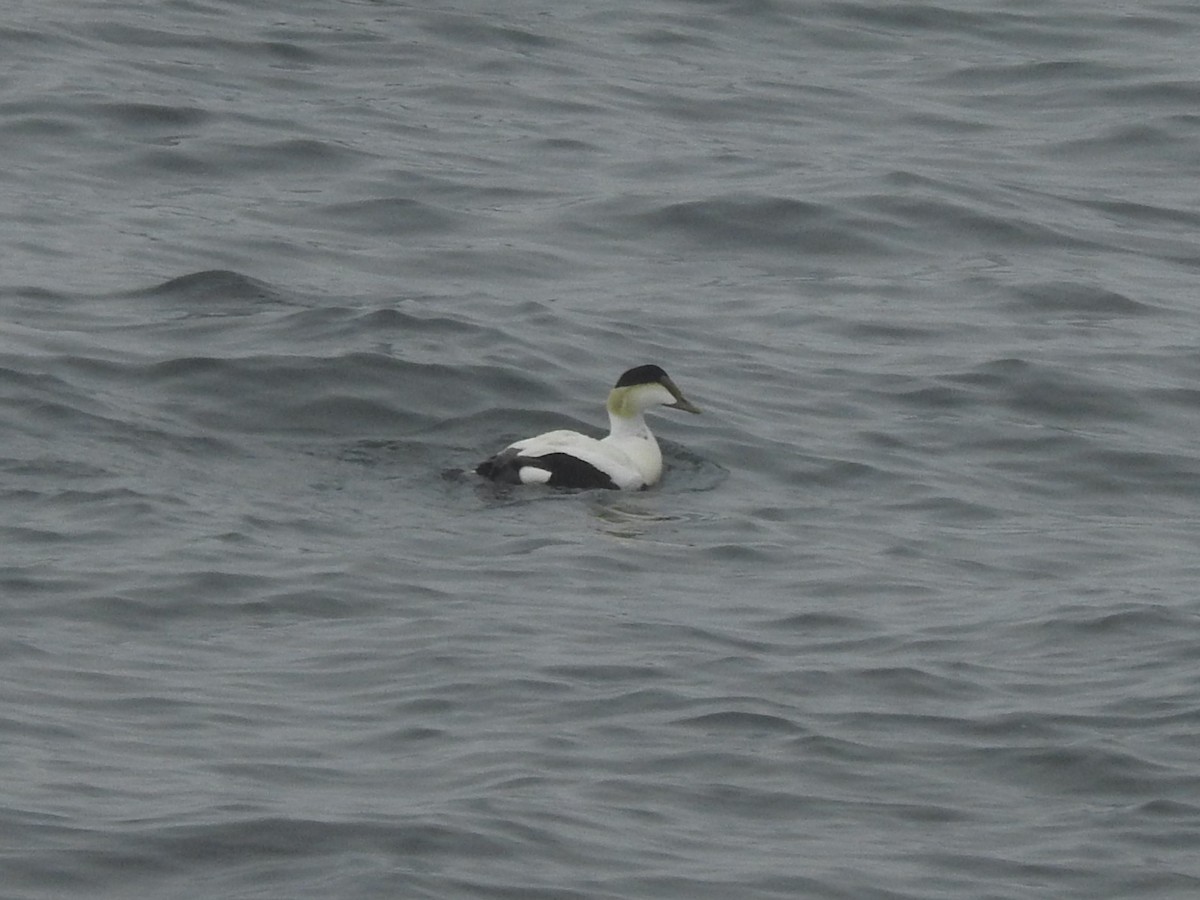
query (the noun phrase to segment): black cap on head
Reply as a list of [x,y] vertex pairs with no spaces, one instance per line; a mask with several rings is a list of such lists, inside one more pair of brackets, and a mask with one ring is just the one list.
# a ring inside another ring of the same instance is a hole
[[659,366],[652,364],[648,364],[631,368],[622,374],[615,385],[616,388],[642,384],[661,383],[668,378],[667,373]]

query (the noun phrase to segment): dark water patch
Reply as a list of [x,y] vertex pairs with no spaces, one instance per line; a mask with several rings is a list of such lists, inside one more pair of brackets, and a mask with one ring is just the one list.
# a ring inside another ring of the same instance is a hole
[[840,638],[850,635],[858,635],[876,632],[876,628],[866,619],[856,615],[821,611],[797,613],[763,623],[763,627],[770,631],[797,632],[805,636],[824,637],[832,636]]
[[[443,741],[453,739],[449,731],[441,728],[414,725],[382,730],[370,737],[363,737],[356,741],[356,746],[366,750],[377,750],[385,752],[393,752],[399,746],[427,743],[436,744]],[[431,700],[423,702],[433,714],[441,715],[453,711],[454,705],[440,701]]]
[[0,135],[0,146],[6,146],[13,142],[30,142],[63,141],[77,139],[87,130],[85,124],[77,119],[67,115],[53,115],[44,110],[37,113],[18,117],[5,116],[3,131]]
[[326,392],[326,396],[290,405],[279,411],[283,414],[277,421],[277,427],[288,430],[343,434],[410,431],[415,425],[428,423],[432,419],[420,417],[411,411],[398,410],[392,401],[364,399],[353,393],[339,393]]
[[1143,393],[1155,402],[1178,407],[1188,412],[1200,412],[1200,388],[1153,388],[1143,389]]
[[490,272],[496,278],[502,281],[529,279],[557,283],[564,273],[586,269],[588,265],[548,244],[530,246],[508,242],[501,246],[482,245],[463,249],[432,248],[408,263],[409,274],[438,279],[473,279],[482,271]]
[[122,128],[163,130],[194,129],[210,119],[210,113],[204,109],[197,106],[170,105],[140,102],[103,103],[91,110],[107,118],[113,126]]
[[874,483],[892,485],[892,473],[865,462],[837,459],[810,459],[805,469],[795,475],[793,480],[798,484],[831,487],[844,487]]
[[1175,164],[1181,155],[1196,153],[1194,141],[1189,134],[1177,134],[1167,127],[1140,124],[1112,126],[1093,136],[1058,141],[1047,145],[1039,151],[1051,158],[1098,162],[1123,157],[1141,166],[1154,159]]
[[441,398],[449,390],[461,405],[483,406],[487,384],[467,367],[411,363],[376,353],[353,353],[331,358],[272,356],[178,358],[162,362],[123,363],[94,360],[71,360],[70,366],[94,379],[98,377],[170,391],[172,413],[190,420],[252,433],[287,432],[335,433],[405,432],[443,418],[447,412]]
[[159,509],[164,502],[173,502],[168,498],[155,496],[123,486],[113,486],[98,489],[62,488],[46,492],[39,498],[46,508],[61,507],[72,512],[70,520],[76,522],[86,521],[88,517],[82,510],[95,509],[100,517],[104,517],[119,509],[130,515],[135,515]]
[[838,17],[857,22],[870,27],[925,32],[961,32],[978,33],[998,22],[1010,23],[1022,20],[1020,15],[958,10],[935,4],[913,3],[900,8],[887,4],[832,2],[825,7]]
[[92,438],[98,438],[103,436],[125,438],[131,440],[146,436],[149,432],[145,428],[133,425],[124,417],[124,413],[113,410],[95,411],[84,408],[97,405],[86,398],[61,402],[45,399],[28,401],[21,404],[21,430],[31,435],[80,433]]
[[[201,57],[219,57],[227,62],[238,57],[246,57],[257,63],[273,68],[313,66],[325,58],[322,52],[313,48],[319,44],[313,32],[297,32],[280,28],[272,29],[272,38],[262,39],[244,34],[225,33],[209,28],[201,30],[193,28],[167,29],[151,28],[120,21],[116,16],[108,19],[86,23],[88,36],[110,45],[128,56],[132,47],[163,52],[170,50],[200,51]],[[168,71],[177,72],[182,61],[172,60],[176,66],[166,67]],[[155,66],[142,62],[149,69]]]
[[[25,740],[56,742],[78,740],[81,732],[75,727],[57,722],[47,717],[34,715],[18,718],[0,717],[0,725],[10,737]],[[102,796],[104,791],[97,791],[88,784],[71,785],[85,795]],[[0,824],[12,825],[4,821],[4,817],[0,816]]]
[[941,337],[944,333],[944,329],[936,326],[922,326],[880,319],[873,320],[845,319],[836,325],[837,330],[853,340],[868,342],[877,342],[885,344],[900,344],[914,342],[924,342]]
[[1200,105],[1200,85],[1193,81],[1171,80],[1138,80],[1131,84],[1128,71],[1123,76],[1100,80],[1092,87],[1092,93],[1100,100],[1109,104],[1133,106],[1143,111],[1159,106],[1174,109],[1179,109],[1189,113]]
[[111,470],[95,461],[68,460],[58,454],[46,454],[31,458],[4,459],[1,463],[4,472],[18,477],[51,478],[54,490],[61,489],[61,481],[69,479],[99,479],[111,474]]
[[308,42],[311,37],[310,33],[301,33],[300,42],[283,40],[266,40],[251,43],[247,49],[251,55],[259,56],[256,50],[262,51],[265,55],[276,61],[274,65],[285,64],[290,68],[307,69],[319,64],[327,58],[324,52],[319,52]]
[[730,470],[719,462],[703,457],[687,447],[670,440],[659,438],[664,460],[663,486],[676,491],[712,491],[722,485],[730,475]]
[[532,149],[536,152],[548,154],[560,155],[564,164],[577,165],[581,159],[602,152],[602,147],[593,143],[575,139],[555,137],[540,139],[532,143]]
[[498,858],[514,849],[509,839],[474,827],[456,826],[419,822],[360,822],[296,818],[257,818],[198,825],[157,828],[140,835],[138,844],[144,848],[141,852],[111,850],[100,862],[109,867],[119,867],[127,862],[136,865],[155,859],[177,860],[219,867],[260,863],[264,860],[352,852],[381,852],[390,857],[422,858],[469,853],[473,856]]
[[562,700],[563,711],[596,722],[611,718],[619,719],[649,713],[660,714],[677,711],[685,700],[684,696],[675,691],[652,688],[634,688],[586,700]]
[[35,303],[40,307],[44,305],[57,305],[77,302],[77,297],[70,293],[53,289],[40,285],[22,285],[4,286],[0,285],[0,298],[12,297]]
[[[332,766],[306,765],[291,763],[274,763],[262,761],[246,762],[217,763],[210,766],[210,770],[217,774],[231,778],[280,787],[299,784],[317,785],[321,784],[336,785],[344,780],[344,773]],[[409,736],[405,731],[396,735],[402,740],[407,740]],[[419,739],[420,735],[413,735]]]
[[971,407],[977,404],[978,399],[971,391],[958,387],[943,385],[930,385],[914,388],[906,386],[902,387],[890,396],[899,402],[908,406],[935,412],[946,412]]
[[1059,640],[1092,636],[1133,638],[1153,634],[1166,636],[1192,630],[1200,623],[1200,616],[1162,604],[1139,604],[1116,610],[1108,608],[1096,609],[1088,606],[1058,607],[1053,614],[1020,627],[1033,631],[1044,640]]
[[[217,435],[195,433],[194,429],[179,426],[177,417],[147,414],[145,404],[115,396],[100,386],[107,381],[109,388],[122,381],[145,387],[144,365],[125,366],[99,360],[63,357],[52,363],[64,378],[53,380],[54,395],[16,397],[0,403],[0,410],[7,406],[13,415],[12,431],[34,437],[51,431],[56,436],[59,452],[39,459],[15,460],[8,464],[9,471],[30,475],[53,474],[60,478],[99,477],[122,469],[118,447],[134,447],[139,455],[177,452],[196,457],[218,452],[232,457],[240,452],[232,443]],[[99,442],[113,441],[109,467],[82,464],[70,457],[77,453],[90,453],[93,462],[104,457]]]
[[[595,896],[593,889],[578,889],[543,886],[533,879],[514,874],[503,878],[473,879],[462,877],[453,877],[445,880],[445,884],[452,892],[452,896],[461,897],[465,900],[492,900],[587,900]],[[430,888],[431,893],[425,895],[432,898],[442,896],[444,892],[440,886]]]
[[850,221],[833,206],[785,198],[735,196],[671,204],[631,217],[637,231],[653,233],[659,237],[673,236],[702,247],[729,249],[788,249],[807,253],[856,254],[885,252],[885,245],[869,235],[871,230]]
[[990,360],[965,373],[943,375],[944,379],[958,383],[989,388],[1000,388],[1011,378],[1028,370],[1030,366],[1025,360],[1013,357]]
[[1176,779],[1176,772],[1170,767],[1158,765],[1139,755],[1092,743],[1065,747],[1027,748],[1004,748],[988,754],[988,769],[992,777],[1000,777],[1038,786],[1049,792],[1107,797],[1111,801],[1117,798],[1134,798],[1161,791]]
[[681,625],[653,622],[644,622],[635,624],[624,624],[620,626],[622,630],[635,629],[647,640],[665,646],[705,646],[713,648],[746,652],[761,652],[771,645],[764,641],[726,631],[694,625]]
[[1174,798],[1157,798],[1138,805],[1134,811],[1138,814],[1160,819],[1178,819],[1193,823],[1200,828],[1200,804],[1184,801]]
[[1200,496],[1200,456],[1151,451],[1133,451],[1096,447],[1072,455],[1069,460],[1077,482],[1096,494],[1102,496],[1118,495],[1135,497],[1146,492],[1171,496]]
[[153,173],[162,176],[178,176],[192,178],[207,178],[222,175],[222,164],[195,151],[178,147],[153,147],[135,152],[132,161],[125,159],[116,164],[122,168],[131,164],[147,174]]
[[70,48],[77,51],[89,46],[86,40],[73,37],[62,30],[44,27],[43,23],[38,23],[39,27],[30,28],[7,25],[0,26],[0,48],[8,48],[9,52],[19,56],[31,48],[46,49],[63,49]]
[[451,312],[437,313],[429,308],[429,301],[422,298],[412,300],[410,312],[394,308],[375,309],[326,307],[320,310],[305,310],[272,325],[279,337],[293,336],[297,339],[321,344],[338,338],[350,343],[369,341],[375,347],[387,346],[391,352],[414,361],[450,363],[456,360],[469,360],[500,402],[511,403],[514,398],[546,397],[548,390],[544,376],[512,363],[512,354],[496,348],[503,340],[504,329],[493,322],[479,322],[466,315]]
[[360,154],[340,144],[308,138],[298,138],[249,144],[234,144],[195,140],[179,141],[172,137],[148,147],[139,147],[132,150],[132,157],[122,156],[103,163],[103,170],[110,175],[134,165],[148,177],[157,174],[174,181],[178,175],[205,180],[253,179],[265,173],[282,177],[352,167],[362,158]]
[[927,246],[931,239],[953,246],[987,246],[992,253],[998,248],[1031,250],[1051,246],[1067,249],[1100,249],[1100,244],[1068,229],[1027,218],[1028,213],[1018,208],[991,208],[976,201],[906,195],[884,194],[859,202],[890,221],[879,225],[901,236],[906,229],[922,237],[920,244]]
[[[422,442],[402,439],[363,439],[343,447],[337,448],[334,452],[337,459],[369,467],[387,466],[410,460],[421,453],[426,448]],[[475,478],[465,479],[475,484]]]
[[262,172],[294,174],[319,171],[325,173],[354,165],[363,157],[359,152],[343,144],[310,138],[291,138],[260,144],[236,144],[220,147],[208,157],[214,164],[235,172],[239,177],[255,175]]
[[1157,311],[1156,307],[1102,287],[1071,282],[1042,282],[1015,286],[1013,290],[1020,304],[1039,311],[1107,318],[1151,314]]
[[[237,604],[231,612],[247,620],[264,622],[271,621],[298,621],[355,619],[377,615],[385,606],[375,599],[354,595],[331,585],[330,589],[289,587],[259,591],[259,599],[249,599]],[[405,587],[403,592],[408,593],[409,589]]]
[[972,502],[958,497],[943,495],[935,495],[901,502],[894,505],[894,509],[928,514],[935,521],[962,525],[994,522],[1001,519],[1006,515],[1006,511],[999,507],[983,503]]
[[541,670],[548,675],[574,682],[579,682],[603,686],[631,680],[639,683],[666,677],[663,667],[650,665],[611,664],[599,663],[579,663],[549,666]]
[[990,361],[970,373],[944,377],[949,380],[993,391],[993,401],[1009,409],[1032,417],[1065,422],[1102,421],[1138,421],[1145,412],[1135,392],[1116,384],[1111,377],[1090,376],[1076,367],[1068,368],[1016,359]]
[[[39,534],[34,533],[31,544],[14,543],[14,548],[26,549],[32,547],[33,554],[41,561],[33,564],[9,566],[0,565],[0,585],[6,592],[5,596],[12,605],[2,610],[5,616],[16,616],[28,611],[15,606],[14,600],[28,598],[51,601],[64,596],[73,597],[93,586],[90,578],[64,574],[50,561],[47,553],[38,547]],[[34,618],[40,618],[46,607],[38,607]],[[50,541],[56,540],[55,533],[51,532]]]
[[[378,614],[384,603],[379,598],[356,595],[338,574],[314,573],[307,576],[313,585],[299,584],[305,579],[284,573],[258,574],[214,569],[186,569],[165,580],[158,591],[131,590],[121,593],[87,590],[75,601],[75,610],[85,612],[94,626],[113,629],[114,633],[160,633],[165,629],[189,625],[240,624],[249,627],[277,626],[317,621],[355,621]],[[272,543],[282,543],[287,538],[277,526],[270,532]],[[71,611],[64,607],[60,612],[65,616]]]
[[0,637],[0,658],[16,661],[44,660],[50,655],[48,651],[31,641],[11,636]]
[[754,565],[776,564],[789,548],[779,541],[742,540],[735,542],[713,544],[706,547],[706,555],[723,564]]
[[[698,96],[694,90],[683,86],[664,88],[662,84],[610,89],[613,106],[627,110],[631,116],[649,115],[655,118],[674,122],[685,128],[733,129],[746,122],[779,123],[781,127],[794,126],[798,115],[795,107],[807,101],[814,105],[827,101],[830,95],[825,91],[769,78],[757,82],[753,91],[712,96]],[[661,176],[680,176],[699,165],[698,159],[685,155],[677,159],[639,160],[635,171],[647,177],[656,172]],[[753,167],[755,161],[737,152],[726,152],[712,161],[728,165]]]
[[890,693],[900,697],[915,699],[973,699],[981,696],[980,688],[974,679],[936,673],[910,666],[891,666],[866,669],[856,676],[874,692]]
[[1185,208],[1125,200],[1083,197],[1063,198],[1063,199],[1083,207],[1101,212],[1116,222],[1131,224],[1136,223],[1176,227],[1193,230],[1200,229],[1200,211],[1192,211]]
[[660,26],[653,26],[630,32],[628,37],[634,43],[658,49],[693,48],[712,49],[717,46],[716,42],[710,37],[682,27]]
[[13,395],[2,400],[16,410],[39,398],[57,397],[65,400],[76,394],[72,386],[67,380],[44,371],[32,371],[14,366],[0,366],[0,384],[7,390],[11,390]]
[[353,232],[360,231],[365,233],[403,235],[427,233],[444,233],[458,230],[469,221],[466,216],[409,198],[395,197],[373,199],[320,207],[313,212],[314,216],[328,217],[341,222],[342,226]]
[[580,234],[596,234],[620,241],[653,241],[714,251],[792,251],[797,253],[846,255],[889,252],[868,224],[856,222],[832,206],[782,198],[733,196],[703,200],[681,202],[639,210],[627,202],[590,204],[583,210],[576,208],[562,221],[563,227]]
[[206,270],[169,279],[157,285],[128,292],[120,296],[139,297],[154,297],[192,303],[202,303],[208,301],[238,301],[255,304],[265,302],[280,302],[285,299],[283,293],[266,282],[233,271],[223,270]]
[[813,734],[809,733],[797,736],[793,740],[794,749],[808,759],[848,764],[857,768],[867,764],[877,763],[880,759],[880,751],[878,747],[867,743],[825,734]]
[[1108,64],[1090,60],[1073,60],[1027,61],[994,65],[976,65],[960,68],[938,79],[938,83],[948,87],[985,90],[1003,87],[1009,90],[1033,86],[1042,94],[1065,88],[1091,88],[1094,84],[1128,79],[1131,70],[1124,64]]
[[778,715],[737,710],[726,710],[678,719],[673,724],[709,733],[730,732],[745,735],[793,734],[802,731],[801,727],[789,719]]
[[975,109],[968,115],[949,115],[941,112],[909,111],[904,114],[904,121],[912,127],[922,130],[930,130],[983,139],[1000,128],[999,124],[982,118],[979,110]]
[[563,41],[525,27],[495,23],[474,16],[450,13],[442,13],[435,16],[426,17],[421,26],[422,30],[457,45],[491,47],[505,47],[523,53],[532,51],[543,52],[563,46]]
[[[1073,854],[1074,848],[1062,848],[1043,838],[1031,852],[1022,847],[1012,851],[997,848],[988,854],[941,849],[935,850],[921,849],[912,854],[911,860],[930,874],[919,880],[925,886],[922,893],[912,895],[912,900],[928,896],[952,898],[968,884],[1032,885],[1035,892],[1040,885],[1053,884],[1090,896],[1098,890],[1097,896],[1116,898],[1130,896],[1124,892],[1110,893],[1093,886],[1102,879],[1105,889],[1125,876],[1109,872],[1098,875],[1096,861],[1086,858],[1077,860]],[[1055,859],[1042,861],[1032,854],[1055,853]],[[1004,897],[1009,895],[1001,893],[992,896]]]
[[810,797],[798,792],[747,787],[743,784],[710,784],[697,788],[693,802],[700,806],[719,809],[732,820],[741,819],[756,823],[791,823],[799,810],[805,808]]

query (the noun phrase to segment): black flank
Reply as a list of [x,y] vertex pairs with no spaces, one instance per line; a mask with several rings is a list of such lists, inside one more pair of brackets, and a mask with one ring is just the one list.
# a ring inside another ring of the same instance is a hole
[[524,458],[524,464],[534,465],[551,472],[551,477],[549,482],[550,486],[594,489],[619,489],[609,475],[589,463],[565,453],[552,453],[533,458]]
[[523,457],[515,450],[508,449],[482,462],[476,469],[476,473],[494,481],[507,484],[521,484],[520,469],[525,466],[531,466],[550,472],[549,485],[555,487],[619,490],[618,485],[605,473],[591,464],[565,453],[551,453],[536,457]]

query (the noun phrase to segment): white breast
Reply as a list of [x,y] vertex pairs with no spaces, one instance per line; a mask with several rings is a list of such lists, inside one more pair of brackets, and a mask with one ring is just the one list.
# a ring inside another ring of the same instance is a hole
[[611,434],[597,443],[605,447],[608,452],[627,460],[637,473],[640,483],[633,486],[639,487],[656,483],[662,475],[663,463],[660,447],[648,429],[642,433],[633,435],[617,435]]

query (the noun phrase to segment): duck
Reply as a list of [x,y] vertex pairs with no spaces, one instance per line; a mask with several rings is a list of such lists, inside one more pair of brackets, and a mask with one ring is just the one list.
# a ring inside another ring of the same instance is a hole
[[663,472],[662,454],[656,439],[645,422],[644,412],[658,406],[699,414],[701,410],[687,400],[666,372],[659,365],[647,364],[630,368],[621,375],[608,395],[607,408],[610,429],[608,436],[598,439],[570,430],[555,430],[514,442],[475,467],[476,474],[500,484],[541,484],[555,487],[630,491],[644,489],[658,482]]

